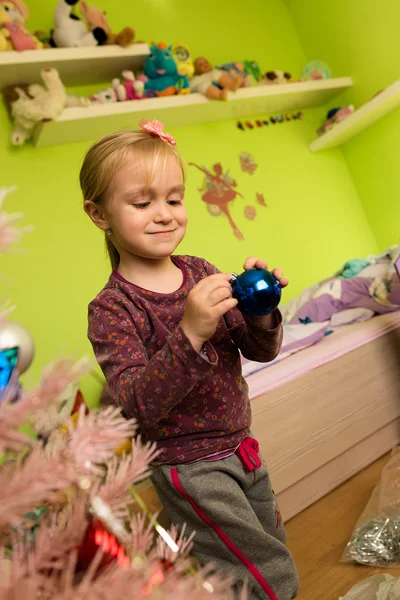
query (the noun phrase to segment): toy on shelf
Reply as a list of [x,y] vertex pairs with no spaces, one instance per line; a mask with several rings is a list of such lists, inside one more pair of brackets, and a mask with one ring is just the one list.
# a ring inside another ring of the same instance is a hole
[[103,23],[89,31],[88,26],[72,12],[74,6],[78,4],[79,0],[59,0],[55,10],[54,19],[54,28],[52,36],[52,45],[59,47],[77,47],[102,45],[106,43],[107,39],[107,33],[105,27],[106,20],[104,15]]
[[122,73],[123,80],[116,78],[112,80],[112,86],[102,91],[97,92],[91,97],[91,101],[105,104],[106,103],[112,103],[122,101],[138,100],[143,99],[145,95],[144,90],[144,81],[140,79],[136,79],[133,72],[125,69]]
[[261,81],[262,77],[262,73],[259,65],[256,61],[250,60],[246,60],[242,63],[247,77],[250,81],[249,85],[255,85]]
[[145,87],[146,92],[149,92],[156,96],[167,96],[190,93],[189,81],[186,75],[179,75],[177,64],[172,55],[172,46],[167,47],[165,43],[151,45],[150,53],[145,62],[144,73],[146,78]]
[[29,18],[29,13],[27,8],[22,0],[0,0],[0,51],[6,51],[15,50],[19,51],[39,49],[43,48],[42,42],[30,33],[26,27],[25,22]]
[[317,80],[326,79],[331,77],[331,71],[328,65],[322,61],[318,60],[313,60],[306,65],[303,70],[303,75],[302,80]]
[[42,46],[44,49],[53,47],[52,46],[52,36],[50,33],[39,29],[34,31],[34,36],[41,42]]
[[227,100],[229,91],[236,91],[243,83],[243,76],[218,69],[214,69],[209,61],[204,57],[199,57],[194,61],[195,69],[195,75],[191,80],[190,85],[192,92],[198,92],[206,96],[211,99],[218,100]]
[[236,62],[226,63],[215,67],[216,70],[220,70],[225,71],[229,73],[234,77],[238,76],[242,78],[242,82],[241,87],[248,87],[252,86],[257,85],[261,78],[261,71],[259,66],[256,61],[246,61],[240,62]]
[[290,73],[279,70],[274,70],[272,71],[268,71],[265,73],[261,83],[267,85],[279,84],[283,84],[288,83],[292,81],[292,76]]
[[[112,32],[105,13],[100,9],[94,6],[88,6],[85,0],[59,0],[54,15],[54,22],[55,26],[51,40],[51,45],[57,47],[72,47],[95,46],[109,44],[117,44],[123,47],[130,46],[133,42],[135,37],[135,33],[133,29],[129,27],[125,27],[117,34]],[[77,17],[72,11],[74,7],[79,4],[83,20]]]
[[107,36],[105,44],[110,45],[118,45],[122,47],[126,47],[131,46],[135,38],[135,31],[130,27],[125,27],[118,33],[113,33],[106,17],[106,13],[97,7],[93,6],[88,6],[85,0],[80,0],[79,4],[81,12],[86,21],[89,31],[94,32],[99,27],[104,30]]
[[317,133],[320,136],[334,128],[337,124],[341,122],[353,113],[355,109],[353,105],[349,105],[348,107],[338,108],[331,109],[327,114],[326,120],[320,128],[318,128]]
[[14,125],[11,137],[11,143],[18,146],[22,145],[32,136],[34,128],[37,123],[54,119],[68,106],[89,106],[90,100],[73,96],[68,96],[57,70],[52,68],[46,68],[41,71],[41,77],[45,85],[33,84],[10,85],[3,90],[4,98]]
[[193,77],[195,70],[189,47],[185,44],[181,43],[174,43],[171,48],[171,53],[177,65],[177,70],[179,75],[185,76],[189,78],[189,79]]

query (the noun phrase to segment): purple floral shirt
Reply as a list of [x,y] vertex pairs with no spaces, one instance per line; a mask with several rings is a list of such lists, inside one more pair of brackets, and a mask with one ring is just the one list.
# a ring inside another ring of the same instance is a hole
[[176,292],[165,294],[145,290],[127,281],[117,272],[112,273],[107,284],[89,306],[89,321],[88,336],[111,391],[115,403],[121,407],[125,416],[136,418],[143,441],[156,441],[160,452],[156,462],[166,464],[187,463],[236,447],[249,433],[251,422],[251,412],[247,385],[242,375],[239,348],[245,358],[262,362],[272,361],[277,355],[282,342],[282,321],[280,313],[276,311],[276,327],[270,330],[250,319],[244,319],[239,310],[233,309],[220,319],[215,334],[205,344],[201,353],[196,352],[180,326],[188,293],[204,277],[220,271],[203,259],[189,256],[173,256],[173,262],[183,271],[183,283]]

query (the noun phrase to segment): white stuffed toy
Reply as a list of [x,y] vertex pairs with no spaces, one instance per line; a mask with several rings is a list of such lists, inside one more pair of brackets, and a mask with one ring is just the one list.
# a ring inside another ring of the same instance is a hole
[[[91,30],[89,30],[87,24],[72,14],[72,9],[80,0],[59,0],[55,10],[54,19],[54,30],[52,36],[52,40],[57,47],[82,47],[103,45],[107,42],[106,21],[99,23]],[[86,6],[84,2],[83,6]]]
[[41,76],[45,86],[37,84],[8,86],[4,91],[4,98],[9,109],[10,114],[14,122],[14,127],[11,136],[11,143],[18,146],[22,145],[32,137],[33,131],[37,123],[56,119],[66,106],[88,106],[91,102],[87,99],[68,95],[57,70],[52,68],[46,68],[41,71]]

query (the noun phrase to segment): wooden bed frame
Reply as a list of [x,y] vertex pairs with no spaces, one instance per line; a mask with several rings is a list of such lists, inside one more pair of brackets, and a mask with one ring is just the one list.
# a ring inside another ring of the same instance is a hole
[[287,521],[392,448],[400,442],[400,329],[396,329],[296,379],[252,400],[253,420],[252,430],[260,445],[261,452],[267,463],[283,517]]

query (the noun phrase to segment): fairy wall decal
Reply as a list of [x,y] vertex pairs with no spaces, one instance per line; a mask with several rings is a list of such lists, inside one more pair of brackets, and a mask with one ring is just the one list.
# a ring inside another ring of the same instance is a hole
[[209,211],[214,217],[224,213],[233,230],[234,234],[238,239],[243,240],[243,235],[232,218],[230,211],[230,205],[238,196],[243,199],[243,195],[235,189],[238,183],[229,175],[229,171],[224,172],[221,163],[214,164],[211,171],[205,167],[192,163],[188,164],[195,167],[202,172],[205,176],[202,186],[198,190],[201,194],[201,198],[207,205]]

